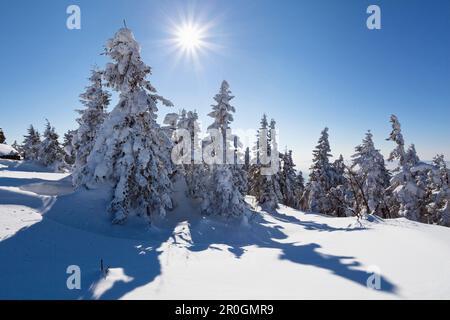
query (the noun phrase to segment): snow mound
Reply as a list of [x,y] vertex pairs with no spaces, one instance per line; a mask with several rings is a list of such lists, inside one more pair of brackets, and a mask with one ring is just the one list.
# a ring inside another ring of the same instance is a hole
[[7,156],[15,156],[19,154],[17,150],[16,150],[12,147],[6,144],[0,144],[0,157]]

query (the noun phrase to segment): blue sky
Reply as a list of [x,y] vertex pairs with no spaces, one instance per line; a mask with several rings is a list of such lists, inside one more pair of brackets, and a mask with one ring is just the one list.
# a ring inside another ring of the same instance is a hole
[[[312,150],[323,127],[329,126],[332,154],[349,157],[368,129],[372,130],[377,145],[386,156],[392,147],[391,143],[384,141],[390,130],[389,117],[391,113],[397,114],[402,124],[407,143],[414,143],[422,159],[431,159],[435,153],[443,153],[450,159],[450,1],[401,0],[391,1],[338,0],[290,1],[259,0],[151,1],[138,0],[42,1],[7,0],[0,4],[1,60],[1,123],[10,144],[16,139],[20,141],[30,123],[42,130],[47,117],[60,134],[75,127],[75,109],[80,108],[78,97],[87,83],[90,68],[95,64],[102,68],[107,61],[101,54],[104,43],[121,27],[123,18],[142,46],[142,59],[154,69],[151,81],[161,94],[175,102],[175,111],[181,108],[196,109],[205,123],[211,122],[205,117],[222,80],[227,79],[236,97],[233,101],[237,110],[233,127],[245,130],[255,128],[263,112],[277,120],[282,148],[286,145],[294,150],[295,160],[301,167],[310,160]],[[165,43],[171,36],[171,23],[180,24],[186,15],[192,16],[199,25],[209,24],[208,39],[216,48],[200,53],[197,65],[188,58],[178,60]],[[381,6],[382,30],[366,29],[366,9],[371,3]],[[66,7],[75,3],[81,7],[81,30],[67,30],[66,25]],[[171,110],[161,107],[161,115]]]

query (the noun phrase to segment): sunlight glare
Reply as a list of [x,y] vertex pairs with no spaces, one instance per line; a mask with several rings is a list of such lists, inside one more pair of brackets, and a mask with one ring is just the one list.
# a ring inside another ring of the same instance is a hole
[[200,28],[197,27],[193,25],[185,25],[179,28],[178,28],[176,36],[177,36],[177,41],[180,47],[181,47],[186,50],[195,50],[200,48],[202,43],[202,34]]

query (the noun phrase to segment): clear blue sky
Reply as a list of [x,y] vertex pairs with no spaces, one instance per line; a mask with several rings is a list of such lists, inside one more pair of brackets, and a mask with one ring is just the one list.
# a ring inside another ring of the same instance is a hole
[[[103,68],[106,61],[100,54],[105,41],[121,27],[124,17],[142,46],[143,60],[153,68],[152,82],[161,94],[174,102],[177,110],[183,107],[197,110],[204,122],[222,79],[227,79],[236,97],[234,101],[237,110],[233,127],[243,129],[255,128],[263,111],[278,121],[282,149],[286,145],[294,150],[297,163],[310,161],[312,150],[323,127],[329,126],[332,154],[350,156],[368,128],[372,130],[378,146],[386,156],[393,145],[383,140],[389,135],[389,115],[394,112],[400,118],[407,143],[415,143],[420,156],[426,160],[439,152],[450,158],[450,0],[400,0],[392,1],[338,0],[282,1],[267,0],[143,1],[94,0],[85,1],[43,0],[39,1],[5,0],[0,4],[1,62],[1,123],[10,144],[16,139],[20,141],[30,123],[42,130],[47,117],[60,133],[75,127],[75,109],[80,108],[78,97],[87,83],[90,68],[95,64]],[[201,24],[213,22],[207,36],[217,49],[202,54],[197,65],[187,58],[178,61],[165,44],[170,35],[171,21],[177,24],[188,11]],[[373,31],[366,29],[366,8],[371,4],[380,5],[382,12],[382,29]],[[81,30],[67,30],[66,25],[66,7],[75,3],[81,7]]]

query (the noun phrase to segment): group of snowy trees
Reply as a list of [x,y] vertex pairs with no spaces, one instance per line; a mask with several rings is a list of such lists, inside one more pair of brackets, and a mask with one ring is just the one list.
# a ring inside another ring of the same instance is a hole
[[304,185],[302,173],[295,170],[295,165],[292,158],[292,151],[288,150],[283,154],[278,151],[276,136],[276,123],[273,118],[269,123],[264,113],[260,123],[260,127],[257,132],[257,138],[256,143],[253,149],[253,156],[252,158],[248,150],[245,159],[248,175],[248,190],[250,195],[254,196],[257,203],[266,210],[272,211],[278,208],[278,204],[281,203],[293,207],[299,207],[301,196],[303,192]]
[[[406,149],[399,121],[396,116],[391,117],[392,131],[388,139],[397,145],[387,160],[397,162],[397,168],[391,171],[386,168],[384,158],[374,145],[372,133],[368,131],[349,162],[344,161],[342,155],[332,162],[328,128],[322,131],[317,145],[313,151],[313,162],[306,186],[301,172],[296,170],[291,149],[279,153],[275,119],[269,122],[266,115],[262,117],[253,149],[247,148],[243,153],[240,138],[231,133],[230,127],[234,119],[235,107],[230,103],[234,97],[227,82],[223,81],[208,115],[212,121],[204,138],[199,137],[200,129],[197,112],[184,110],[166,115],[163,127],[157,121],[158,103],[171,107],[172,103],[158,94],[147,78],[151,73],[151,68],[142,61],[139,45],[129,28],[122,28],[105,45],[105,54],[111,61],[102,69],[93,70],[89,79],[90,83],[79,97],[84,109],[79,111],[78,128],[65,133],[62,145],[58,141],[58,136],[48,120],[43,137],[31,125],[21,146],[15,145],[25,159],[38,161],[57,170],[70,169],[75,188],[93,189],[107,185],[113,190],[109,209],[114,223],[124,223],[129,215],[143,216],[149,221],[158,216],[163,216],[176,205],[172,197],[173,185],[181,180],[187,185],[187,196],[192,198],[204,214],[228,217],[245,217],[247,206],[245,199],[246,194],[253,196],[257,205],[269,212],[276,210],[280,204],[311,212],[316,212],[338,217],[354,215],[359,217],[372,214],[385,218],[406,217],[411,220],[450,226],[450,186],[449,171],[443,156],[437,156],[431,165],[420,161],[413,145]],[[111,98],[108,88],[118,93],[118,102],[111,112],[107,111]]]
[[436,156],[432,164],[421,163],[413,144],[406,149],[400,124],[396,116],[391,115],[392,131],[388,139],[396,144],[387,161],[397,161],[397,167],[391,171],[386,168],[384,159],[380,152],[375,148],[371,131],[367,132],[361,144],[356,147],[350,163],[346,164],[341,156],[334,162],[330,163],[331,151],[328,139],[328,128],[322,131],[317,147],[313,152],[313,163],[310,176],[300,201],[299,208],[307,211],[318,212],[334,216],[346,216],[350,215],[361,216],[369,214],[374,214],[384,218],[405,217],[411,220],[450,226],[449,170],[442,155]]
[[16,141],[13,143],[12,147],[18,151],[23,159],[38,162],[57,171],[61,171],[68,167],[65,158],[66,155],[64,151],[63,146],[59,141],[59,136],[54,128],[47,119],[45,129],[42,135],[31,125],[27,130],[27,135],[25,135],[22,145],[18,145]]

